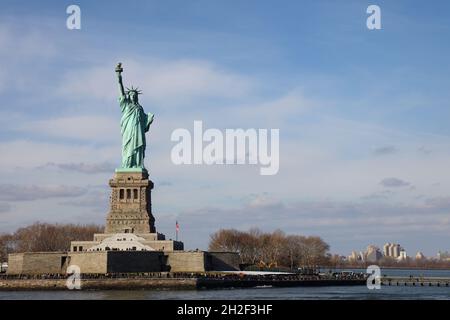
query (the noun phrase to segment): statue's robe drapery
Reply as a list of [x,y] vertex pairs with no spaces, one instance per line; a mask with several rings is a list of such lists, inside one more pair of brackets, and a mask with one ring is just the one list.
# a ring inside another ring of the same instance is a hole
[[119,102],[122,113],[121,122],[122,144],[122,168],[144,168],[144,162],[146,143],[145,134],[149,129],[150,126],[153,121],[154,115],[150,113],[146,114],[139,103],[133,103],[126,95],[119,98]]

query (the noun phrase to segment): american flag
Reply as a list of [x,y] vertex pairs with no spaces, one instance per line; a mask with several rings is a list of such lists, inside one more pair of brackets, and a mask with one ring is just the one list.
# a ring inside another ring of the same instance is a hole
[[179,229],[179,225],[177,220],[176,222],[176,230],[178,233]]

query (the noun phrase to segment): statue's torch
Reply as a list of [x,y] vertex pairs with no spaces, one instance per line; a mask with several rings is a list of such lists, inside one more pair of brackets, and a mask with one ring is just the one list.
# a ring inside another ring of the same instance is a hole
[[115,70],[118,74],[119,72],[119,74],[123,72],[122,63],[119,62],[116,67]]

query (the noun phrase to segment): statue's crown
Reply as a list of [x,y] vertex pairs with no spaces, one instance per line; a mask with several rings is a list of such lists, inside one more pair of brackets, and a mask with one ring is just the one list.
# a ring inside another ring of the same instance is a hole
[[129,88],[125,88],[127,89],[126,93],[129,94],[130,92],[134,92],[139,95],[139,94],[143,94],[141,93],[143,92],[136,87],[135,89],[132,85],[131,89]]

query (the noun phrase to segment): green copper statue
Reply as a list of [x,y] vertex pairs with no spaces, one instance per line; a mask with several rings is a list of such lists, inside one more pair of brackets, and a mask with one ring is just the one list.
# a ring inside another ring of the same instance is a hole
[[144,170],[144,162],[146,143],[145,135],[154,119],[154,115],[150,113],[146,114],[138,101],[138,96],[141,92],[133,87],[125,92],[122,80],[122,75],[123,69],[121,63],[119,63],[115,70],[117,74],[119,86],[119,102],[122,114],[121,121],[122,147],[122,169],[131,169]]

